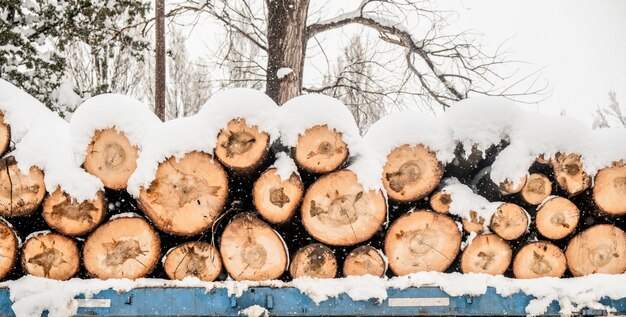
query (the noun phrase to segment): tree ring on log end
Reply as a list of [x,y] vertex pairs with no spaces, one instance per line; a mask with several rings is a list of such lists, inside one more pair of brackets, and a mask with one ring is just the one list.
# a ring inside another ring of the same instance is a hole
[[302,168],[310,173],[323,174],[334,171],[344,163],[348,157],[348,148],[342,137],[342,134],[333,129],[332,130],[326,125],[317,125],[307,129],[303,134],[299,134],[297,143],[295,147],[295,162]]
[[567,268],[565,256],[561,249],[551,243],[544,241],[526,243],[516,254],[513,264],[513,272],[516,278],[521,278],[526,279],[531,278],[550,277],[554,277],[558,278],[562,276]]
[[588,189],[591,185],[591,179],[584,171],[580,155],[574,154],[564,154],[558,153],[551,161],[551,163],[555,178],[559,187],[566,191],[569,196],[574,196]]
[[493,234],[480,235],[473,239],[471,243],[463,252],[461,259],[461,270],[465,273],[482,273],[494,275],[500,275],[504,273],[509,266],[512,256],[512,251],[508,243],[498,236]]
[[266,155],[269,148],[269,136],[267,132],[262,131],[256,126],[252,126],[248,125],[245,119],[238,118],[229,121],[224,129],[221,130],[217,137],[217,145],[215,149],[215,154],[222,164],[233,171],[243,173],[252,171],[261,163]]
[[75,242],[71,239],[55,233],[43,233],[32,237],[26,241],[22,249],[22,267],[26,273],[35,276],[49,278],[59,280],[66,280],[72,277],[77,273],[80,263],[80,255]]
[[[397,219],[390,227],[385,238],[384,249],[389,261],[389,266],[396,275],[405,275],[418,272],[429,271],[444,272],[456,258],[459,251],[461,240],[461,235],[455,222],[446,215],[430,211],[416,211],[404,215]],[[421,235],[422,239],[416,238],[415,232],[433,232]]]
[[202,281],[211,282],[215,280],[221,272],[222,266],[221,258],[217,249],[212,245],[206,242],[200,241],[192,241],[180,245],[172,249],[165,257],[163,264],[165,272],[171,280],[181,280],[187,277],[196,277]]
[[351,251],[345,258],[343,266],[343,276],[358,276],[369,275],[381,277],[385,276],[386,264],[381,252],[368,245],[363,245]]
[[604,168],[597,173],[594,180],[593,193],[594,202],[603,213],[610,215],[620,216],[626,214],[626,164],[622,161],[613,163],[611,167]]
[[104,219],[105,211],[104,193],[101,191],[98,192],[95,199],[86,200],[80,203],[58,187],[54,192],[47,197],[44,202],[42,215],[47,224],[52,228],[64,234],[72,236],[78,236],[83,235],[91,231]]
[[253,214],[248,212],[244,212],[235,216],[225,228],[221,236],[220,251],[224,266],[231,277],[235,280],[255,280],[253,281],[276,279],[280,277],[286,269],[288,259],[286,250],[281,237],[266,223],[261,220]]
[[130,143],[124,132],[119,132],[113,128],[95,131],[92,142],[88,145],[83,165],[86,171],[100,179],[103,183],[105,187],[115,190],[125,189],[129,178],[136,168],[136,162],[138,155],[138,148]]
[[1,219],[0,220],[0,281],[12,270],[14,266],[17,261],[18,255],[18,240],[15,232],[8,223]]
[[197,234],[211,227],[215,219],[222,213],[228,194],[228,177],[221,165],[208,154],[200,152],[191,152],[186,154],[178,161],[172,157],[159,164],[155,178],[148,189],[142,188],[138,200],[138,205],[156,226],[161,230],[171,234],[187,236]]
[[505,203],[500,206],[492,217],[490,226],[491,230],[505,240],[514,240],[519,238],[528,230],[528,217],[524,209],[517,205],[512,203]]
[[443,176],[443,167],[441,163],[437,158],[435,153],[423,145],[418,144],[414,146],[404,145],[397,147],[388,154],[386,163],[383,169],[383,184],[390,198],[395,201],[404,202],[414,201],[425,197],[433,191]]
[[119,278],[125,278],[134,279],[142,277],[150,273],[158,261],[160,250],[160,243],[159,238],[154,229],[144,219],[137,217],[123,217],[106,222],[89,235],[85,242],[83,249],[84,265],[90,275],[100,279]]
[[344,246],[356,244],[367,240],[373,236],[382,225],[386,218],[387,209],[384,197],[380,191],[371,190],[365,191],[354,173],[348,170],[342,170],[321,177],[311,185],[306,193],[301,207],[302,217],[302,222],[306,230],[317,240],[330,245]]
[[570,240],[565,253],[569,270],[575,276],[582,276],[596,273],[613,274],[620,274],[626,272],[626,233],[622,230],[612,225],[604,224],[596,225],[578,234]]
[[332,278],[336,277],[337,271],[337,262],[333,251],[324,245],[318,243],[314,243],[301,248],[296,252],[290,265],[289,271],[292,278],[308,277],[313,278]]
[[521,196],[523,200],[529,204],[534,205],[538,205],[546,198],[551,194],[552,190],[552,184],[548,177],[542,174],[538,173],[534,173],[529,175],[526,184],[521,192]]
[[537,211],[535,219],[537,230],[541,235],[549,239],[555,240],[562,239],[574,231],[579,221],[580,216],[580,212],[576,205],[566,198],[562,197],[554,197],[543,204]]
[[277,224],[284,223],[292,217],[300,203],[304,192],[304,186],[300,178],[296,173],[292,173],[288,179],[282,179],[278,173],[277,168],[270,168],[261,174],[261,175],[254,184],[252,192],[254,206],[262,217],[271,223]]
[[46,192],[44,181],[44,173],[38,168],[33,166],[29,170],[27,174],[22,173],[18,167],[13,157],[7,157],[2,160],[0,171],[0,216],[8,217],[25,216],[33,213],[44,199]]

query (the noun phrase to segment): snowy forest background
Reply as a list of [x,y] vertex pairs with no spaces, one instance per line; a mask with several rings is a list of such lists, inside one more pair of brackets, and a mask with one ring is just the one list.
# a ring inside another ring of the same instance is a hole
[[[329,1],[298,0],[234,1],[181,1],[166,2],[166,119],[192,115],[215,92],[225,88],[248,87],[265,91],[280,104],[298,94],[317,92],[337,97],[350,108],[360,129],[364,131],[381,116],[396,109],[414,108],[439,114],[456,101],[475,95],[503,96],[526,104],[535,104],[551,96],[550,84],[542,75],[542,67],[521,71],[520,63],[532,62],[512,60],[505,49],[489,49],[483,46],[481,33],[475,30],[459,31],[448,26],[459,13],[442,9],[430,1],[394,0],[366,0],[354,3],[354,8],[336,13]],[[136,0],[53,1],[45,0],[0,0],[0,77],[24,89],[67,119],[82,101],[92,96],[108,92],[128,94],[153,106],[155,93],[154,54],[154,11],[152,2]],[[594,127],[626,127],[626,109],[620,105],[616,94],[608,86],[606,99],[588,106]],[[198,32],[210,40],[209,54],[195,57],[187,41],[191,32]],[[219,27],[219,32],[207,31],[204,27],[208,22]]]

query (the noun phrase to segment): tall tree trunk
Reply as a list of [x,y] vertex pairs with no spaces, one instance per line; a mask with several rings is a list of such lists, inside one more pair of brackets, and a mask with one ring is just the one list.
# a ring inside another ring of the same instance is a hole
[[[284,103],[288,100],[300,94],[302,86],[302,79],[306,46],[306,23],[309,0],[276,0],[269,2],[268,13],[268,57],[266,93],[280,105]],[[293,72],[282,78],[278,78],[277,71],[281,68],[291,68]]]

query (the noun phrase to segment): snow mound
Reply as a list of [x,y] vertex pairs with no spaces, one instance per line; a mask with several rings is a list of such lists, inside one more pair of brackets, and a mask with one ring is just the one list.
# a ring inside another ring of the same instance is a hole
[[4,115],[4,121],[10,125],[11,133],[11,140],[16,146],[16,150],[11,153],[15,158],[21,171],[27,173],[31,166],[36,166],[44,171],[44,183],[48,192],[53,192],[58,187],[79,201],[94,198],[99,190],[103,188],[102,181],[84,171],[76,162],[73,154],[68,123],[25,92],[5,81],[0,78],[0,110]]
[[152,130],[162,122],[160,121],[147,105],[131,97],[119,94],[103,94],[88,99],[79,106],[72,116],[70,123],[70,134],[72,141],[72,146],[78,167],[83,163],[88,145],[92,142],[95,131],[112,128],[124,133],[130,142],[141,150],[143,147],[143,140]]
[[288,179],[294,173],[297,175],[299,175],[297,167],[293,159],[289,157],[287,153],[283,152],[278,152],[276,155],[276,160],[270,168],[276,168],[279,176],[283,181]]
[[485,232],[490,232],[489,228],[492,216],[496,213],[497,209],[504,203],[500,202],[491,202],[482,196],[474,193],[470,187],[461,183],[455,178],[451,178],[444,181],[445,186],[443,187],[441,191],[450,195],[451,199],[449,213],[468,220],[471,219],[470,211],[474,211],[476,213],[476,217],[480,217],[484,219],[483,228]]

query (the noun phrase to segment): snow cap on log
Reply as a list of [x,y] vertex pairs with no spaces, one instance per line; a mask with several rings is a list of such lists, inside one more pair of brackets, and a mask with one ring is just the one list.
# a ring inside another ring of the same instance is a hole
[[499,207],[504,203],[500,202],[490,202],[485,198],[480,195],[474,193],[470,187],[461,183],[455,178],[449,178],[444,181],[445,186],[439,191],[450,196],[449,211],[450,214],[458,216],[467,221],[475,220],[482,225],[482,232],[490,232],[491,218],[497,212]]
[[17,147],[12,153],[16,160],[19,168],[23,173],[27,173],[32,166],[36,166],[44,172],[44,180],[47,192],[52,192],[59,187],[79,201],[95,198],[98,191],[102,189],[102,182],[97,178],[85,172],[75,160],[73,153],[68,123],[30,95],[0,78],[0,110],[3,114],[5,123],[9,124],[11,131],[11,139]]

